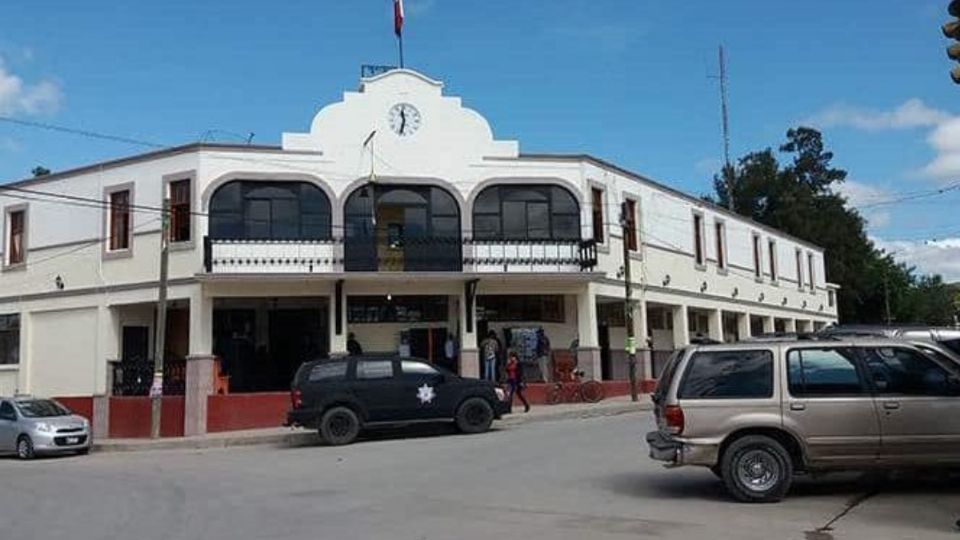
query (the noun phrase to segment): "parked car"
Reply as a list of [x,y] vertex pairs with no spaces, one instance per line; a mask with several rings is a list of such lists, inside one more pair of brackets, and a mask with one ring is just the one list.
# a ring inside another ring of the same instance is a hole
[[328,444],[337,445],[348,444],[354,441],[363,428],[429,422],[452,422],[464,433],[478,433],[488,431],[494,420],[511,411],[504,392],[491,382],[461,377],[420,360],[396,357],[368,357],[364,356],[306,362],[300,367],[292,384],[291,397],[292,405],[286,424],[319,430],[321,436]]
[[92,441],[90,426],[87,419],[75,414],[55,400],[23,397],[15,398],[0,398],[0,453],[15,453],[21,459],[31,459],[37,455],[70,452],[88,454]]
[[937,344],[949,350],[955,355],[960,356],[960,329],[947,327],[875,325],[833,325],[820,331],[820,335],[836,337],[870,336],[904,340],[909,341],[926,341]]
[[647,434],[650,457],[672,466],[691,465],[710,467],[736,499],[747,502],[779,501],[788,491],[795,473],[876,468],[954,467],[960,465],[960,369],[954,362],[934,356],[905,341],[863,337],[855,339],[797,340],[688,347],[675,353],[666,367],[653,396],[658,430]]

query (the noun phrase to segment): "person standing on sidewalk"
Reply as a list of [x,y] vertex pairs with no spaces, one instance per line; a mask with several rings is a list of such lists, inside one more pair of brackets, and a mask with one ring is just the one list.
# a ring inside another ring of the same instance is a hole
[[516,395],[524,405],[524,412],[529,412],[530,406],[523,393],[524,386],[523,375],[523,371],[520,365],[518,356],[516,352],[510,351],[508,355],[508,360],[506,365],[507,381],[509,386],[508,401],[512,407],[514,395]]
[[486,339],[482,342],[480,347],[481,351],[483,368],[482,378],[496,383],[496,373],[497,357],[499,353],[500,347],[494,331],[490,329]]

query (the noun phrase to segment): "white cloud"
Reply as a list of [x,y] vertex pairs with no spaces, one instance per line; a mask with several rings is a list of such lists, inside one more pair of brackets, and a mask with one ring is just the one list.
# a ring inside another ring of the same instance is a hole
[[875,131],[924,127],[934,127],[953,118],[950,113],[929,107],[921,100],[917,98],[912,98],[892,110],[887,111],[871,110],[843,104],[836,104],[807,119],[805,123],[818,127],[850,127],[863,130]]
[[940,274],[946,282],[960,282],[960,238],[950,238],[934,241],[909,241],[901,240],[885,241],[881,239],[873,238],[874,244],[892,254],[896,260],[917,268],[921,273],[932,274]]
[[836,191],[846,197],[848,206],[857,207],[859,212],[867,221],[869,227],[883,227],[889,224],[891,220],[890,208],[884,206],[874,207],[868,206],[890,200],[895,196],[893,192],[883,187],[847,179],[837,187]]
[[407,0],[404,5],[405,16],[414,16],[426,13],[432,10],[436,4],[436,0]]
[[937,154],[934,160],[925,166],[921,171],[926,175],[941,180],[955,180],[960,173],[960,117],[955,117],[938,125],[930,134],[927,139],[928,142]]
[[62,100],[62,92],[58,84],[52,81],[46,80],[33,84],[26,83],[22,78],[8,70],[1,57],[0,60],[0,114],[7,115],[14,115],[23,114],[27,115],[48,114],[56,111],[59,107]]

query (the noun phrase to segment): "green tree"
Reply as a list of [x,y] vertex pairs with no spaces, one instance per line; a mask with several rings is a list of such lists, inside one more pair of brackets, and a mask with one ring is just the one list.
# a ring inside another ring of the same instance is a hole
[[714,177],[715,201],[725,206],[731,197],[738,213],[824,248],[826,260],[826,280],[840,285],[839,300],[840,319],[844,322],[883,322],[886,318],[886,292],[890,294],[890,319],[900,323],[913,322],[944,323],[952,294],[945,293],[945,285],[939,277],[916,277],[913,269],[896,263],[890,255],[878,250],[866,235],[864,219],[856,210],[848,207],[846,199],[838,192],[839,184],[845,180],[847,172],[832,166],[833,153],[826,150],[821,133],[811,128],[800,127],[786,131],[786,141],[778,149],[790,161],[784,166],[771,149],[750,153],[740,159],[735,167],[726,168]]

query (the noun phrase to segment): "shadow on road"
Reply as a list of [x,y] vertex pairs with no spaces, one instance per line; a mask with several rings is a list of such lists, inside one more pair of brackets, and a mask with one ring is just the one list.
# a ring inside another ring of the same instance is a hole
[[[432,424],[427,423],[423,424],[412,424],[407,426],[368,428],[363,430],[354,444],[361,444],[370,442],[441,437],[461,434],[457,428],[451,423],[440,423]],[[282,448],[323,447],[327,445],[318,437],[308,442],[293,444],[284,444],[277,447]],[[498,427],[492,427],[488,433],[498,432]]]
[[[838,473],[815,476],[800,475],[796,478],[787,498],[792,499],[808,497],[835,496],[851,497],[866,492],[874,492],[880,494],[960,495],[960,474],[937,471],[899,471],[888,473]],[[613,475],[600,480],[600,485],[620,495],[642,498],[677,499],[692,499],[728,502],[733,502],[723,487],[722,481],[706,470],[691,469],[683,471],[643,472]]]

